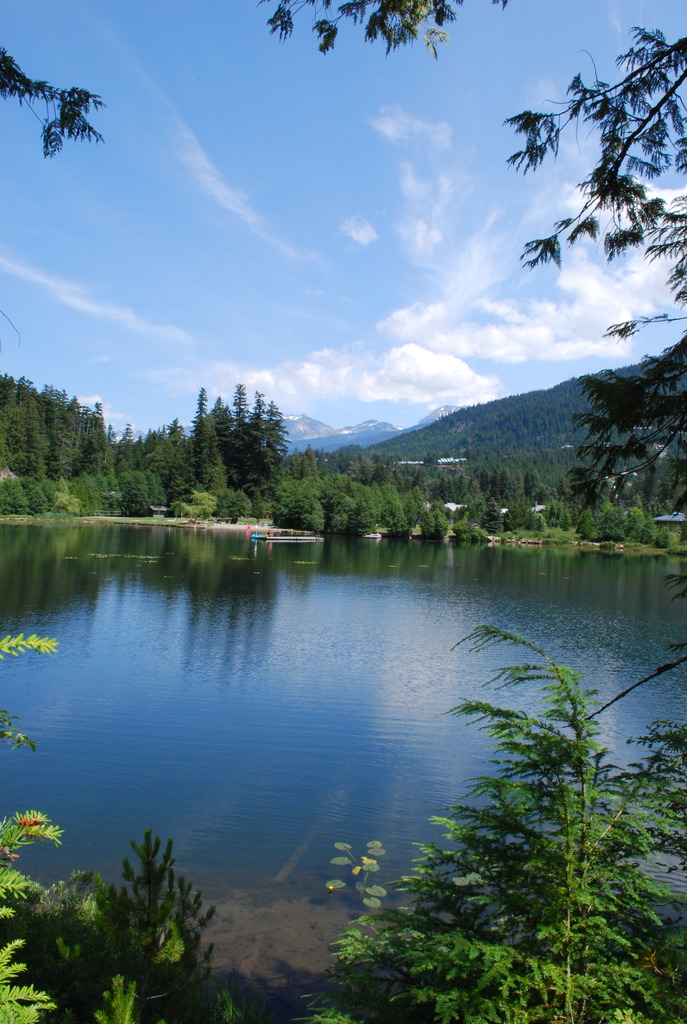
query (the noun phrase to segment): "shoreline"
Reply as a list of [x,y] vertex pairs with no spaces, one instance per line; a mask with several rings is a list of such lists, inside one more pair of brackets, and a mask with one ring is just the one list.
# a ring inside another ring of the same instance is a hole
[[[178,529],[229,532],[244,535],[266,529],[274,531],[275,536],[298,538],[312,536],[308,532],[254,523],[234,523],[211,521],[196,522],[188,520],[163,517],[130,517],[89,515],[91,516],[55,518],[24,516],[0,516],[0,525],[58,526],[65,525],[88,525],[101,526],[106,524],[139,527],[161,526]],[[687,558],[687,548],[679,546],[674,549],[659,548],[640,545],[629,545],[624,542],[573,540],[561,543],[547,543],[545,536],[518,537],[496,535],[487,537],[482,546],[494,547],[547,548],[559,550],[568,549],[583,551],[593,551],[608,555],[657,555],[682,559]],[[475,546],[471,543],[458,544],[455,537],[450,533],[441,541],[422,537],[418,534],[411,535],[407,541],[422,541],[433,544],[445,543],[468,548]],[[381,532],[375,540],[400,539]],[[340,534],[325,534],[323,539],[327,537],[352,536]]]

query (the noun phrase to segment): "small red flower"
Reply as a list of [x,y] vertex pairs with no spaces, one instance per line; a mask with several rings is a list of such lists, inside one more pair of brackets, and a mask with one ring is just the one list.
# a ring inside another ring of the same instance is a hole
[[31,832],[44,823],[40,817],[32,817],[24,815],[17,819],[17,824],[26,832]]

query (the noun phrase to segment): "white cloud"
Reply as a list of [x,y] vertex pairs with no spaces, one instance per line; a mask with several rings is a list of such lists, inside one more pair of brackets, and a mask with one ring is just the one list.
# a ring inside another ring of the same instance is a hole
[[664,283],[665,267],[645,262],[637,252],[623,265],[608,266],[594,263],[583,249],[577,249],[568,259],[556,280],[556,291],[563,294],[553,299],[501,300],[489,297],[488,287],[481,295],[473,295],[469,310],[456,301],[451,273],[442,282],[442,297],[436,302],[418,302],[396,310],[377,324],[379,330],[396,341],[419,344],[436,353],[446,353],[462,359],[476,356],[504,363],[518,363],[529,359],[566,361],[590,356],[629,357],[633,354],[633,339],[621,341],[603,336],[610,324],[655,312],[670,300]]
[[102,406],[103,412],[103,417],[106,424],[116,421],[124,421],[126,416],[122,413],[114,412],[108,403],[103,401],[102,397],[98,394],[94,394],[87,396],[77,396],[77,400],[81,406],[92,408],[98,403]]
[[180,160],[189,170],[196,183],[207,196],[226,211],[234,215],[246,225],[254,235],[280,252],[283,256],[292,261],[321,261],[317,254],[300,250],[271,233],[265,225],[261,216],[254,210],[246,193],[226,183],[217,167],[213,164],[201,146],[196,136],[180,119],[177,127],[178,151]]
[[340,225],[340,231],[347,236],[362,246],[366,246],[378,240],[379,236],[372,224],[364,218],[356,215],[345,219]]
[[400,105],[382,106],[379,116],[370,118],[370,123],[375,130],[387,140],[394,143],[414,141],[429,145],[438,150],[447,150],[451,146],[452,127],[446,122],[432,122],[415,116],[405,111]]
[[411,343],[393,347],[381,355],[375,355],[365,343],[355,343],[338,350],[328,348],[312,352],[304,360],[286,360],[270,368],[255,370],[240,368],[234,363],[218,362],[194,367],[193,373],[181,368],[154,371],[150,376],[182,390],[194,392],[203,381],[213,380],[212,393],[230,396],[238,380],[242,381],[250,392],[257,390],[273,396],[280,406],[287,406],[297,397],[300,403],[310,398],[337,397],[366,402],[395,401],[423,404],[432,407],[442,404],[468,405],[491,400],[502,390],[497,377],[478,374],[463,360],[452,354],[434,352],[420,344]]
[[161,339],[180,342],[189,341],[190,337],[186,331],[171,324],[156,324],[142,318],[129,307],[104,302],[91,297],[88,287],[81,283],[62,278],[8,257],[0,255],[0,270],[26,281],[38,285],[60,304],[98,318],[114,321],[130,331],[149,335]]

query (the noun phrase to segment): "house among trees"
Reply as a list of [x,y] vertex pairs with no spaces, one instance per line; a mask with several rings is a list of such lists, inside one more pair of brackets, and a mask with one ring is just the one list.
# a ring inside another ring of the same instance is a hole
[[685,514],[681,512],[676,512],[661,516],[654,517],[654,521],[657,527],[665,527],[672,530],[677,530],[681,529],[682,525],[685,521]]

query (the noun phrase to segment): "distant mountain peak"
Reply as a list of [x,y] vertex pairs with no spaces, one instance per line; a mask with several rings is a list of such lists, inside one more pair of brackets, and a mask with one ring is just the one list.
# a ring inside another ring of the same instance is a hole
[[330,436],[338,431],[322,422],[302,414],[298,415],[288,414],[282,417],[287,427],[290,438],[292,442],[300,442],[309,439],[316,439]]
[[435,409],[418,422],[417,426],[422,426],[430,424],[443,417],[458,411],[461,407],[450,405],[444,405]]
[[337,429],[304,415],[287,414],[282,417],[288,431],[291,448],[303,449],[308,443],[321,450],[333,451],[337,448],[354,443],[364,447],[387,439],[400,433],[403,429],[390,423],[370,419],[358,424]]

